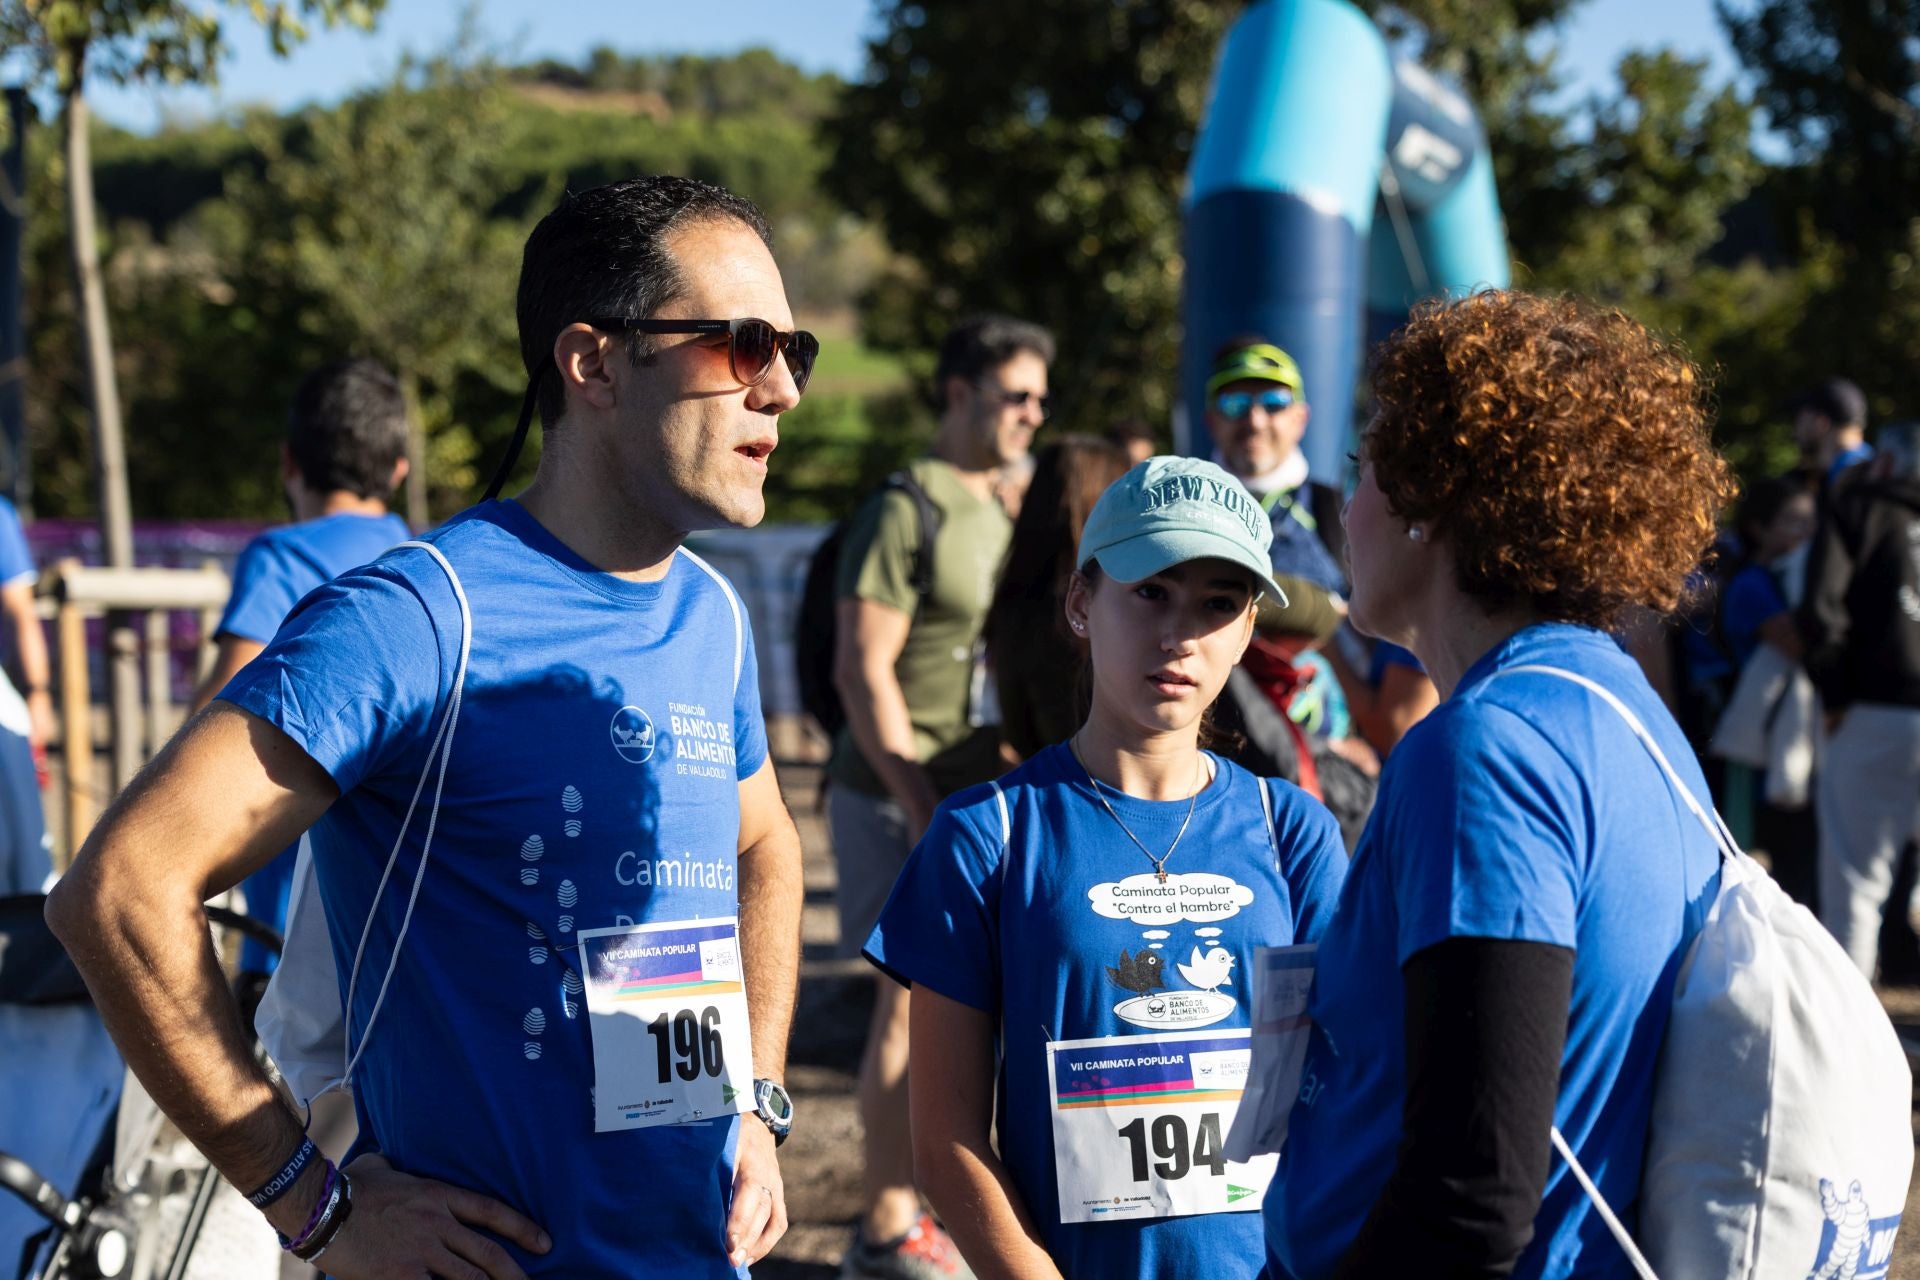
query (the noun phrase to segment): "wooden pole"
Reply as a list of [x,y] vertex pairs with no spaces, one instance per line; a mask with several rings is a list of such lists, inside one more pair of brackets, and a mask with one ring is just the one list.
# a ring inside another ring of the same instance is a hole
[[145,614],[145,648],[147,703],[144,742],[146,760],[157,755],[171,734],[171,678],[170,615],[166,610],[152,609]]
[[[67,843],[59,869],[69,864],[90,830],[93,820],[93,739],[85,619],[80,606],[62,598],[57,609],[57,641],[60,657],[60,693],[65,783],[65,808]],[[57,570],[62,573],[79,565],[75,560],[62,561]]]
[[[90,113],[84,91],[85,53],[77,49],[64,105],[69,246],[78,308],[92,422],[96,480],[103,540],[108,565],[118,568],[132,568],[134,559],[122,416],[113,361],[110,325],[99,264],[90,145]],[[139,643],[130,616],[119,612],[109,613],[107,646],[115,788],[124,787],[138,766],[141,746]]]

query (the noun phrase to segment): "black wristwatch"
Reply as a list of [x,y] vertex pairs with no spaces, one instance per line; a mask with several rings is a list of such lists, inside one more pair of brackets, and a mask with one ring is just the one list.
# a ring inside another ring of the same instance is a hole
[[777,1147],[787,1139],[792,1128],[793,1106],[790,1096],[783,1086],[769,1079],[756,1078],[753,1082],[754,1113],[766,1124],[773,1136]]

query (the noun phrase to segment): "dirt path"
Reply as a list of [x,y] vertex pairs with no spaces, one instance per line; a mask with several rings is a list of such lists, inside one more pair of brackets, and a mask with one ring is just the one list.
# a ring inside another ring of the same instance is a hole
[[832,958],[839,933],[833,900],[835,877],[823,814],[816,813],[819,768],[782,764],[781,783],[800,829],[805,855],[806,886],[800,995],[790,1052],[788,1084],[795,1101],[797,1128],[781,1155],[792,1227],[772,1256],[753,1269],[756,1280],[833,1280],[859,1205],[860,1127],[853,1096],[854,1075],[872,1002],[871,968],[863,960],[842,961]]
[[[833,905],[835,876],[823,817],[814,811],[820,771],[812,766],[783,765],[780,771],[783,788],[800,828],[806,859],[806,899],[802,977],[790,1057],[789,1086],[794,1096],[798,1126],[781,1156],[793,1226],[773,1255],[754,1270],[756,1280],[833,1280],[859,1203],[859,1123],[853,1099],[853,1077],[872,1000],[870,969],[864,962],[833,959],[838,930]],[[1920,1179],[1916,1179],[1905,1210],[1903,1230],[1886,1280],[1920,1280]],[[1887,989],[1882,996],[1897,1025],[1920,1046],[1920,986]],[[1920,1110],[1915,1111],[1915,1133],[1920,1136]]]

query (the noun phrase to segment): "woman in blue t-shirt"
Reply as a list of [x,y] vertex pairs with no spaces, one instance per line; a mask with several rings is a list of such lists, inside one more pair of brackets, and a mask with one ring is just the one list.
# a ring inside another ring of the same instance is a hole
[[1222,1154],[1247,1068],[1255,949],[1316,940],[1337,896],[1346,860],[1333,815],[1289,783],[1259,779],[1200,747],[1205,715],[1249,641],[1259,594],[1281,595],[1269,572],[1270,523],[1251,496],[1218,466],[1162,456],[1137,465],[1102,495],[1085,525],[1065,606],[1071,631],[1088,645],[1092,710],[1070,741],[1044,749],[999,782],[961,792],[942,805],[897,883],[865,952],[882,969],[913,986],[910,1083],[914,1150],[922,1188],[979,1276],[1252,1278],[1264,1263],[1258,1203],[1275,1158],[1233,1164]]
[[1631,1266],[1549,1143],[1554,1124],[1632,1229],[1656,1064],[1671,1004],[1675,972],[1718,886],[1718,851],[1617,712],[1580,683],[1530,668],[1554,667],[1604,687],[1643,721],[1695,796],[1707,791],[1683,736],[1636,664],[1606,631],[1634,608],[1671,612],[1733,486],[1709,441],[1701,384],[1691,363],[1625,317],[1564,300],[1494,291],[1424,306],[1381,349],[1373,377],[1376,416],[1361,442],[1361,477],[1347,512],[1355,626],[1416,653],[1444,699],[1388,757],[1376,807],[1319,950],[1305,1072],[1266,1207],[1275,1274],[1300,1280],[1369,1276],[1630,1277]]

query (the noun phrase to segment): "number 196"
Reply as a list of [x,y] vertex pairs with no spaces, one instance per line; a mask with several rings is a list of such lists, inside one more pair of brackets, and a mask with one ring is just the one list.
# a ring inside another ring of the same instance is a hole
[[701,1076],[720,1077],[724,1071],[724,1049],[720,1029],[720,1012],[715,1006],[708,1006],[697,1018],[691,1009],[680,1010],[670,1017],[665,1011],[649,1023],[647,1029],[656,1039],[658,1082],[665,1085],[674,1073],[690,1083]]

